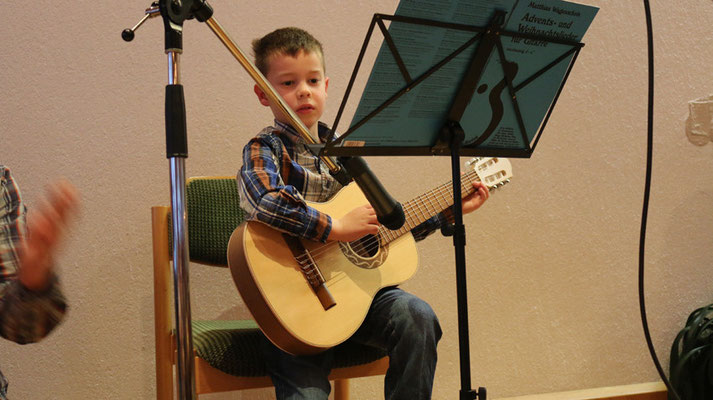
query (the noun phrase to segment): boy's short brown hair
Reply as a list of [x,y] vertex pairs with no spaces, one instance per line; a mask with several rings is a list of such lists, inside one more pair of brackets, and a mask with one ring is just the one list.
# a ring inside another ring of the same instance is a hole
[[287,27],[278,29],[258,39],[253,40],[252,44],[252,48],[255,59],[255,64],[258,69],[263,75],[267,75],[269,67],[268,59],[274,54],[286,54],[295,57],[300,51],[304,51],[308,53],[313,52],[319,55],[322,60],[322,66],[325,70],[323,51],[321,43],[309,33],[302,29],[294,27]]

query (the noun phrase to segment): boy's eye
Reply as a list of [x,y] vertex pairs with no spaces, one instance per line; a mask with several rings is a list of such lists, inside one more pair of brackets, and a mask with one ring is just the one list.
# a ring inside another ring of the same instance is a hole
[[315,84],[319,83],[319,79],[317,78],[313,78],[309,80],[311,82],[309,83]]
[[284,86],[292,86],[294,82],[295,81],[287,80],[289,81],[285,81],[281,84]]

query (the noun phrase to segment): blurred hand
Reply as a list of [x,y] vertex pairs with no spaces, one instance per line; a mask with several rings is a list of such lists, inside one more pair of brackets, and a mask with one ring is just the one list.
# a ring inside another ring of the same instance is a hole
[[36,291],[47,289],[53,266],[53,256],[59,243],[64,236],[67,224],[79,205],[79,196],[74,186],[67,181],[63,180],[49,187],[47,197],[37,209],[30,209],[27,223],[28,235],[25,241],[19,247],[19,280],[26,288]]

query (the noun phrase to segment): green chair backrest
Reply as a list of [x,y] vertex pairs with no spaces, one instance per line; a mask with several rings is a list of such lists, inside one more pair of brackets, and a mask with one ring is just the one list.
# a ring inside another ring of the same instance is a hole
[[[186,198],[189,250],[190,261],[213,265],[227,266],[227,257],[226,253],[229,240],[234,229],[244,221],[245,214],[239,205],[239,197],[236,179],[232,177],[194,177],[187,180]],[[171,237],[171,227],[169,218],[169,237]]]

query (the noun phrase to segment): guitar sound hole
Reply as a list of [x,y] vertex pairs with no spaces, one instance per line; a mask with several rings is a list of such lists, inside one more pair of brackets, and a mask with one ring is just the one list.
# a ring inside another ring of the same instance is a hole
[[379,251],[380,245],[378,237],[374,235],[367,235],[355,241],[350,242],[349,244],[353,252],[359,256],[359,257],[368,258],[374,257]]

